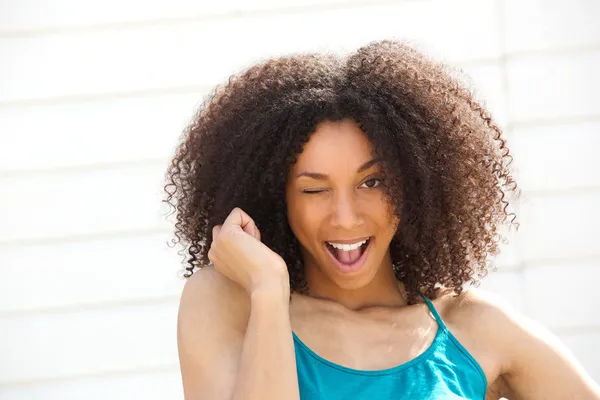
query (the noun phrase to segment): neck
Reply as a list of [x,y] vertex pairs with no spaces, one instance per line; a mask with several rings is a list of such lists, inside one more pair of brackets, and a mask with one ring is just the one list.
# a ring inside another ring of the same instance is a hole
[[351,310],[357,311],[368,308],[375,307],[401,307],[407,304],[402,283],[398,281],[393,272],[391,258],[388,253],[373,279],[365,286],[355,289],[345,289],[336,284],[320,269],[313,265],[305,264],[305,279],[306,279],[310,296],[333,301]]

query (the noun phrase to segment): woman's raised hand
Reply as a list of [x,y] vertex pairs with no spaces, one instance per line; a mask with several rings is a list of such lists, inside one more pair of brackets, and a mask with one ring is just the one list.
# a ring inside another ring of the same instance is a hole
[[241,209],[236,207],[231,212],[222,225],[216,225],[212,230],[213,239],[207,256],[218,272],[240,285],[251,295],[258,290],[278,290],[283,289],[289,296],[289,277],[285,260],[261,242],[260,232],[252,218]]

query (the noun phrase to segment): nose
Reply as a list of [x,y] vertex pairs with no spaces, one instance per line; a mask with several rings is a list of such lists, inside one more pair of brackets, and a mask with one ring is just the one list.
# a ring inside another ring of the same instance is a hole
[[331,221],[333,227],[342,230],[352,231],[364,224],[364,218],[360,209],[360,206],[354,194],[350,193],[340,193],[334,197],[332,206]]

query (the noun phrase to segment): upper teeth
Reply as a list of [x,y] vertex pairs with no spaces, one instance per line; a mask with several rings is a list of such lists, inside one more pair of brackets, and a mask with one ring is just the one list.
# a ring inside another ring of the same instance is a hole
[[332,247],[345,251],[355,250],[367,242],[367,240],[366,240],[353,244],[339,244],[331,242],[328,242]]

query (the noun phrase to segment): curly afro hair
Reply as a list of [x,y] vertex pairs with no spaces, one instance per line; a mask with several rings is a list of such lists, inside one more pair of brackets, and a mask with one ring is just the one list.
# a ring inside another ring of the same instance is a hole
[[183,245],[187,277],[207,264],[213,226],[222,222],[234,207],[240,207],[256,221],[265,244],[283,258],[288,266],[292,291],[306,292],[306,285],[299,245],[288,224],[285,191],[288,172],[320,121],[355,120],[372,143],[375,157],[382,160],[386,195],[401,222],[390,248],[395,275],[404,285],[409,303],[416,302],[418,292],[435,299],[438,287],[450,288],[460,293],[466,282],[476,283],[487,274],[491,256],[499,252],[499,243],[505,240],[501,225],[518,225],[508,199],[518,197],[519,191],[509,168],[512,159],[500,129],[489,114],[447,66],[434,61],[403,42],[386,40],[367,44],[349,55],[306,53],[268,59],[233,76],[209,95],[183,134],[166,174],[166,201],[176,213],[174,243]]

